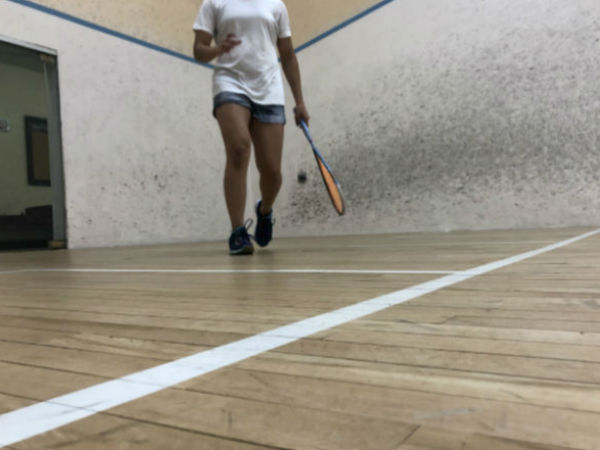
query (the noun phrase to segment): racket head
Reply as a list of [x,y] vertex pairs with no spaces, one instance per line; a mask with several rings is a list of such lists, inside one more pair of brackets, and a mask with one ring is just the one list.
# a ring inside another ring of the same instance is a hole
[[340,184],[335,177],[330,167],[322,156],[314,143],[311,134],[307,125],[304,121],[300,121],[300,126],[311,146],[320,172],[324,183],[327,190],[333,206],[336,211],[340,216],[345,214],[345,204]]
[[328,165],[317,151],[314,152],[318,167],[327,190],[333,206],[337,213],[341,216],[345,214],[345,204],[341,188],[337,180]]

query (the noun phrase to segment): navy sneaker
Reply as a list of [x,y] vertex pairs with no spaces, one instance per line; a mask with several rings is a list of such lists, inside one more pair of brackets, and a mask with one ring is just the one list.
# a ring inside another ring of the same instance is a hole
[[250,239],[247,229],[251,224],[251,220],[248,224],[237,228],[233,231],[229,239],[230,255],[249,255],[254,252],[254,248]]
[[262,247],[267,246],[272,239],[273,225],[275,222],[273,219],[273,210],[266,215],[262,215],[260,212],[260,206],[263,201],[259,201],[256,206],[257,224],[254,238],[258,245]]

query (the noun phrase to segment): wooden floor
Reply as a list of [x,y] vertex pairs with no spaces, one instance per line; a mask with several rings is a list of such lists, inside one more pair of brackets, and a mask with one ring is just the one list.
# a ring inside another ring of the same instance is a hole
[[[69,424],[7,446],[16,449],[50,448],[223,449],[239,448],[364,449],[600,448],[600,234],[496,270],[330,329]],[[73,251],[0,253],[0,417],[13,411],[337,309],[443,277],[443,272],[462,271],[578,236],[590,229],[562,229],[297,239],[284,239],[250,257],[228,257],[223,243]],[[383,273],[392,270],[424,273]]]

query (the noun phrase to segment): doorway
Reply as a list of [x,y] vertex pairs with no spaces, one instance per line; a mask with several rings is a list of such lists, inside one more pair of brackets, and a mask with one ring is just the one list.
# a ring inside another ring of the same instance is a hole
[[0,34],[0,249],[39,248],[61,248],[66,246],[66,234],[63,168],[60,127],[60,112],[57,55],[53,50],[18,42]]

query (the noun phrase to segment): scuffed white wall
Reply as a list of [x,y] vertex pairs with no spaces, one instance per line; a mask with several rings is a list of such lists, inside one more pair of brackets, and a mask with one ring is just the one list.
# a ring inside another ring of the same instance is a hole
[[[0,133],[0,215],[19,215],[24,213],[26,208],[51,204],[52,200],[50,187],[29,185],[28,179],[25,124],[25,116],[31,116],[43,118],[47,118],[48,108],[45,81],[43,72],[0,63],[0,117],[9,120],[10,126],[10,131]],[[40,69],[43,64],[39,63]]]
[[[331,207],[306,143],[298,130],[287,129],[285,187],[278,203],[278,226],[282,235],[297,235],[471,229],[583,226],[600,224],[600,84],[597,77],[600,72],[600,3],[594,0],[452,0],[396,0],[299,54],[314,136],[342,182],[348,203],[348,215],[339,219]],[[308,169],[309,181],[301,186],[294,180],[299,169]]]
[[[224,155],[218,128],[211,115],[211,70],[10,2],[0,2],[0,30],[11,38],[43,45],[58,51],[64,167],[66,188],[67,232],[70,248],[224,239],[228,236],[229,224],[222,195],[222,170]],[[190,20],[190,53],[193,40],[191,28],[193,16]]]
[[[280,236],[466,229],[542,227],[600,224],[598,100],[600,96],[598,46],[600,38],[600,4],[591,0],[453,0],[396,0],[299,54],[308,105],[313,116],[312,131],[342,183],[348,203],[348,215],[339,219],[331,208],[306,141],[292,123],[289,91],[284,168],[285,183],[276,207],[277,232]],[[1,33],[58,50],[67,204],[68,239],[71,247],[120,245],[226,239],[230,229],[222,193],[223,150],[218,128],[211,115],[210,70],[9,2],[0,2]],[[251,204],[259,197],[256,170],[251,170],[247,216],[253,216]],[[308,183],[299,186],[295,178],[299,169],[308,170]]]

